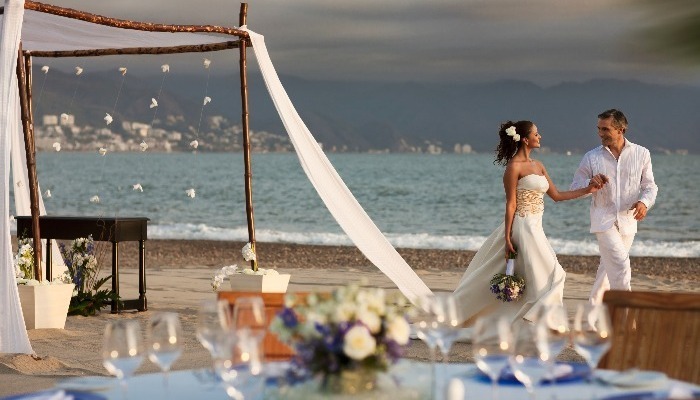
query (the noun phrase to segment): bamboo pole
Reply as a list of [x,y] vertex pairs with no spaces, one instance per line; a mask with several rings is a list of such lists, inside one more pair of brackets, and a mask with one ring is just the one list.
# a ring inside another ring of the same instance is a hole
[[[239,49],[239,65],[241,88],[242,120],[243,149],[245,170],[244,175],[246,208],[246,212],[248,227],[248,235],[253,251],[255,251],[255,238],[254,217],[252,197],[252,176],[250,154],[250,145],[248,99],[247,76],[246,47],[246,42],[242,40]],[[245,25],[247,18],[247,3],[241,3],[239,17],[239,25]],[[256,260],[251,260],[251,268],[257,272],[257,251],[256,254]]]
[[17,68],[18,88],[19,92],[22,124],[24,135],[26,159],[27,163],[31,210],[33,237],[34,259],[34,276],[36,280],[42,281],[41,260],[41,245],[39,221],[39,208],[37,179],[34,136],[31,113],[31,96],[29,88],[31,85],[31,73],[27,72],[31,66],[31,59],[23,56],[21,42],[18,51]]
[[226,50],[239,47],[239,41],[228,41],[219,43],[195,45],[188,45],[165,47],[146,47],[97,49],[77,50],[55,51],[28,51],[25,53],[35,57],[48,57],[52,58],[71,57],[87,57],[98,56],[121,55],[139,55],[148,54],[152,55],[163,54],[193,53],[198,52],[208,52]]
[[97,24],[125,29],[159,32],[188,32],[217,33],[235,36],[242,38],[248,38],[249,34],[236,28],[224,27],[213,25],[177,25],[152,23],[124,20],[102,16],[73,9],[60,7],[34,1],[26,1],[24,8],[26,9],[55,15],[84,21]]

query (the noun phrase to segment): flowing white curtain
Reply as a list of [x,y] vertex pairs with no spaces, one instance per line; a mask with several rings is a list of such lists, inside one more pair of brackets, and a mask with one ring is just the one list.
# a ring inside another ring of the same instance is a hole
[[294,146],[304,171],[328,209],[341,227],[367,258],[394,282],[401,292],[414,303],[420,296],[430,295],[431,291],[393,247],[362,208],[336,171],[296,111],[280,81],[268,54],[263,36],[242,27],[250,34],[253,48],[269,93]]
[[12,141],[11,136],[13,127],[22,124],[19,120],[19,101],[16,75],[15,71],[22,24],[24,12],[24,0],[6,0],[2,22],[0,49],[0,167],[3,179],[3,189],[0,195],[0,219],[1,223],[0,232],[0,353],[33,353],[26,330],[20,304],[12,260],[12,252],[9,221],[10,150]]

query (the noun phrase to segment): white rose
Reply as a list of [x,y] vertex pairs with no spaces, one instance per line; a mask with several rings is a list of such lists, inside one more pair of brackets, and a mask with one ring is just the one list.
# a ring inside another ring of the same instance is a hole
[[356,325],[345,334],[344,341],[343,350],[346,355],[352,359],[357,360],[362,360],[376,351],[376,340],[364,326]]
[[341,304],[335,309],[334,316],[335,322],[344,322],[349,321],[354,317],[356,310],[356,305],[350,302],[346,302]]
[[365,309],[359,311],[357,315],[357,319],[361,321],[367,326],[371,333],[375,334],[379,332],[381,328],[381,320],[379,316],[375,312]]
[[410,327],[408,323],[405,318],[401,317],[396,317],[392,319],[387,328],[387,337],[395,341],[400,345],[405,345],[408,343],[410,336]]

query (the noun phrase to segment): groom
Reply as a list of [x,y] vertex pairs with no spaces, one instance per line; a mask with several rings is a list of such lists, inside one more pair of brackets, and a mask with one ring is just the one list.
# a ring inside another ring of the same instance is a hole
[[600,255],[600,262],[589,300],[592,305],[601,303],[604,291],[610,289],[631,291],[631,271],[629,251],[637,231],[637,222],[643,220],[655,202],[658,189],[654,181],[649,150],[643,147],[630,142],[625,136],[628,124],[627,119],[620,110],[610,109],[598,115],[597,129],[602,145],[585,154],[573,179],[571,190],[579,189],[588,185],[590,180],[600,184],[607,183],[602,189],[593,194],[590,209],[590,232],[596,234]]

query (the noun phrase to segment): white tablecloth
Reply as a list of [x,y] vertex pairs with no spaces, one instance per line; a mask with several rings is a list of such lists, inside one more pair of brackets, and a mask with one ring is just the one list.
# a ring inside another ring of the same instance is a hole
[[[210,370],[184,370],[170,372],[168,391],[164,390],[163,374],[146,374],[133,377],[128,380],[128,400],[147,399],[229,399],[221,383],[215,381]],[[583,380],[578,380],[552,385],[542,385],[537,388],[537,399],[544,400],[554,398],[561,400],[591,399],[594,392],[599,400],[617,394],[637,392],[655,392],[661,394],[666,393],[670,390],[692,392],[700,391],[699,386],[670,379],[647,387],[618,387],[600,383],[590,384]],[[436,399],[458,400],[467,399],[491,399],[491,384],[480,376],[474,364],[436,364]],[[401,400],[406,399],[430,399],[431,373],[429,364],[405,360],[394,366],[391,374],[386,375],[383,380],[383,384],[386,389],[370,396],[366,395],[356,398]],[[93,389],[94,394],[109,399],[120,400],[124,398],[121,387],[116,379],[110,378],[92,377],[69,380],[60,383],[56,386],[67,390],[78,389]],[[286,386],[284,379],[269,379],[264,392],[249,396],[245,399],[282,399],[309,398],[313,388],[310,383],[305,386]],[[511,383],[499,385],[498,398],[502,400],[528,399],[524,386]],[[278,364],[270,366],[269,370],[280,370]],[[463,397],[454,396],[461,392],[465,392]],[[96,396],[84,400],[96,400]],[[328,398],[326,395],[317,398]]]

